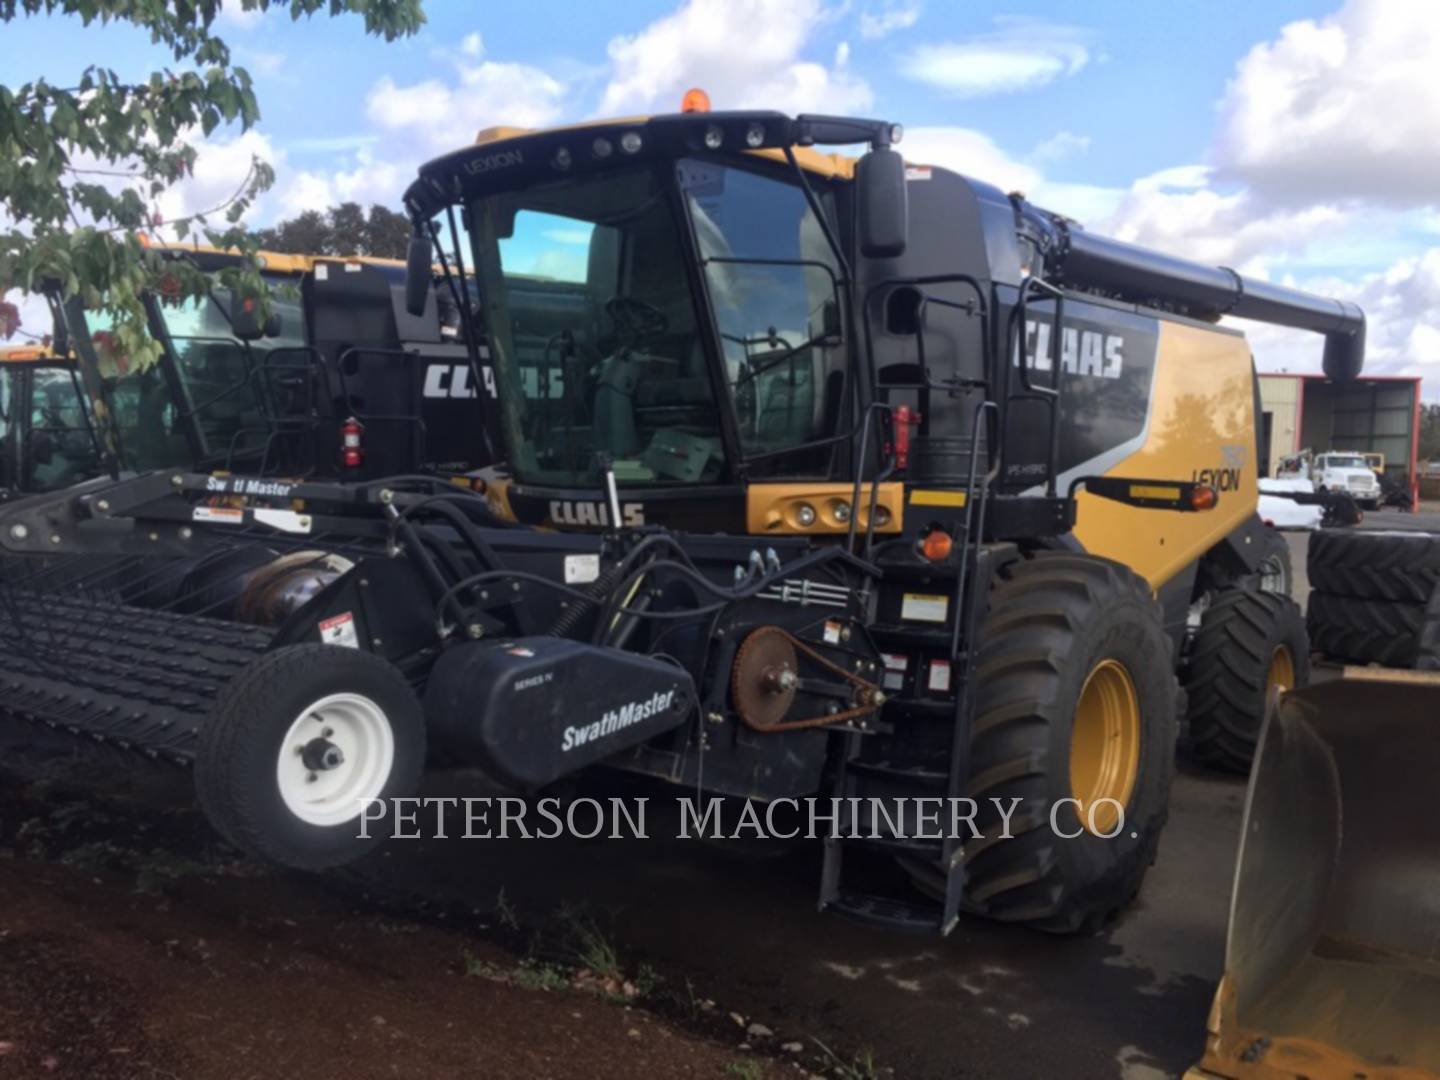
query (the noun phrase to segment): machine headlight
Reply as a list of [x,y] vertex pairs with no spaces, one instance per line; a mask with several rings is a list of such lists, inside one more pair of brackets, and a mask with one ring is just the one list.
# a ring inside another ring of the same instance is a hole
[[765,140],[765,130],[762,124],[754,123],[748,126],[745,137],[746,144],[749,148],[754,149],[761,147]]
[[707,148],[711,150],[718,150],[722,146],[724,139],[724,134],[722,129],[717,125],[712,125],[707,126],[704,136],[704,143]]
[[604,159],[609,157],[613,151],[613,147],[611,143],[607,138],[601,137],[597,137],[592,144],[592,151],[594,156],[598,159]]
[[836,521],[843,524],[848,522],[850,518],[850,507],[848,503],[843,501],[836,501],[832,506],[831,511]]
[[643,142],[641,135],[637,132],[631,131],[623,134],[620,141],[621,149],[628,154],[635,154],[641,149]]
[[568,170],[572,163],[572,158],[571,153],[567,147],[561,147],[555,152],[553,163],[556,168],[562,170]]
[[817,517],[815,509],[809,503],[799,503],[795,510],[796,520],[800,527],[807,528],[815,524]]

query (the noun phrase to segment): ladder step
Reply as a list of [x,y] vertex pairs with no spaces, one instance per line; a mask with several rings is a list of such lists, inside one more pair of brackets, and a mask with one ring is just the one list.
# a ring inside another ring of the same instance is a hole
[[[897,763],[886,761],[869,761],[857,759],[847,762],[845,767],[850,772],[904,784],[912,784],[928,786],[945,786],[949,778],[947,772],[921,765]],[[940,703],[948,705],[953,708],[952,703]]]
[[926,628],[915,626],[878,624],[869,628],[869,633],[880,647],[900,645],[937,651],[949,651],[951,640],[951,631],[946,628]]
[[841,890],[835,897],[822,906],[852,920],[884,929],[923,933],[948,932],[949,928],[942,925],[942,913],[939,907],[921,903],[913,904],[889,898],[845,890]]
[[894,721],[904,719],[906,714],[923,717],[947,719],[955,714],[957,702],[953,699],[900,697],[892,697],[887,700],[885,715],[887,720]]

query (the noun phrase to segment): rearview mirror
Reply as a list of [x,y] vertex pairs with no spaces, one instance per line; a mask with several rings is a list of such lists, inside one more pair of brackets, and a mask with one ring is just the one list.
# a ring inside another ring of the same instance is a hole
[[428,297],[432,286],[432,259],[430,238],[422,233],[417,232],[411,235],[407,252],[405,287],[405,303],[407,312],[414,317],[423,316],[426,310]]
[[906,180],[904,160],[898,152],[887,147],[871,149],[858,160],[855,173],[858,203],[859,244],[862,255],[868,258],[894,258],[903,254],[906,248],[908,219]]

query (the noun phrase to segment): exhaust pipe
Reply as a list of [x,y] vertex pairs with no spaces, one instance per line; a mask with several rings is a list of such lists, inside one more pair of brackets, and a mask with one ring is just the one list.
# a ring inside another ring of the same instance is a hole
[[[1356,305],[1245,277],[1227,267],[1212,267],[1088,233],[1062,218],[1041,211],[1051,267],[1063,284],[1139,303],[1175,307],[1194,318],[1213,319],[1227,315],[1324,334],[1323,371],[1336,382],[1355,378],[1363,368],[1366,323],[1363,311]],[[1035,207],[1021,206],[1021,221],[1035,221]]]

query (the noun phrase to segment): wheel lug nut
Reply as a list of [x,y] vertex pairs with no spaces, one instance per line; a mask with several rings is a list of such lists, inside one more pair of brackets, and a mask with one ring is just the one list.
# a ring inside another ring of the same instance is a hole
[[306,782],[311,783],[315,782],[317,778],[317,774],[313,772],[308,772],[306,776]]
[[334,733],[333,728],[327,727],[322,730],[322,737],[327,738],[332,737]]

